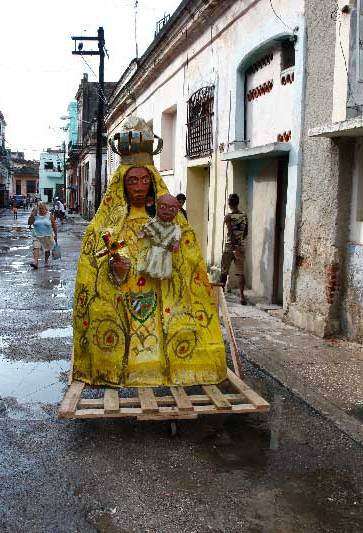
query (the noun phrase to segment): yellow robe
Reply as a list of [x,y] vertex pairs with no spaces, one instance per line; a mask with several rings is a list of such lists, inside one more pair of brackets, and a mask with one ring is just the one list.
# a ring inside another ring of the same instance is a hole
[[[144,208],[128,208],[123,187],[124,175],[131,166],[121,165],[112,178],[97,214],[86,230],[82,246],[77,275],[74,306],[74,361],[73,378],[95,385],[140,387],[145,386],[211,384],[223,381],[226,376],[226,356],[216,306],[208,279],[205,265],[194,231],[181,214],[177,215],[176,222],[181,228],[180,251],[173,253],[173,273],[170,280],[157,280],[137,271],[138,262],[148,249],[148,240],[138,238],[142,226],[147,222],[148,216]],[[131,261],[131,269],[125,282],[118,287],[111,279],[107,257],[98,258],[94,255],[103,248],[102,233],[110,229],[113,239],[125,241],[127,254]],[[147,166],[151,174],[156,197],[168,192],[161,177],[153,166]]]

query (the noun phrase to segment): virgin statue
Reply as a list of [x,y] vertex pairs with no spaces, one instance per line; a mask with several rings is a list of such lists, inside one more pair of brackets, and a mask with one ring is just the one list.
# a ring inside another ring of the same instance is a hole
[[181,212],[172,211],[168,221],[174,217],[178,230],[178,242],[168,249],[171,253],[172,267],[170,277],[158,279],[139,269],[140,258],[146,257],[150,244],[142,230],[150,224],[154,229],[164,222],[156,218],[156,207],[166,199],[163,207],[167,212],[175,204],[161,176],[153,164],[152,154],[154,134],[143,119],[132,117],[123,124],[121,133],[116,136],[112,146],[121,156],[121,163],[111,179],[98,211],[86,230],[81,249],[76,282],[74,306],[74,355],[73,378],[90,384],[111,387],[142,387],[170,385],[218,384],[226,378],[226,358],[217,309],[199,244],[193,230]]

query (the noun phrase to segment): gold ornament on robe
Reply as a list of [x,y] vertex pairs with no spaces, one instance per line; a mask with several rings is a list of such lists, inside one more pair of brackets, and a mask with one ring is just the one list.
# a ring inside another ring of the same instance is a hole
[[[162,178],[153,165],[138,165],[121,165],[112,177],[97,213],[85,232],[77,271],[74,306],[74,359],[73,378],[94,385],[113,387],[139,387],[173,385],[218,384],[226,378],[226,356],[215,299],[208,279],[205,263],[195,233],[182,214],[178,214],[175,220],[181,231],[179,250],[172,254],[172,275],[170,279],[156,279],[138,271],[139,260],[147,254],[149,247],[147,239],[139,239],[140,232],[150,218],[146,208],[129,207],[124,188],[124,176],[132,166],[147,168],[151,177],[154,193],[158,197],[169,192]],[[110,274],[108,252],[103,255],[105,244],[103,237],[106,232],[110,232],[114,243],[123,243],[132,266],[124,282],[120,284],[114,283]]]

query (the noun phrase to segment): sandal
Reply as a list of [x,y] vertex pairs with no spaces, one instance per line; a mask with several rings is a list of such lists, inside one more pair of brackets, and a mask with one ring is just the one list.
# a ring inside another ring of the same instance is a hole
[[31,262],[30,265],[32,268],[37,269],[38,269],[38,265],[34,264],[36,263]]

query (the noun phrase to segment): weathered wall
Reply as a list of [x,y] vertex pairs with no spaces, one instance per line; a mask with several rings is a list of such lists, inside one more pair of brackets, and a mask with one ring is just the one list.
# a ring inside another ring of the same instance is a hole
[[350,338],[363,342],[363,236],[362,195],[361,191],[363,184],[363,141],[360,139],[355,146],[354,170],[353,175],[352,191],[350,211],[350,223],[349,240],[346,246],[346,260],[344,276],[344,296],[342,310],[342,324],[343,330]]
[[296,255],[296,269],[294,293],[288,316],[295,323],[320,335],[333,334],[340,330],[342,290],[344,276],[346,243],[348,239],[350,212],[351,178],[351,162],[353,158],[353,144],[340,144],[330,140],[309,138],[308,133],[310,129],[323,124],[331,123],[333,111],[334,69],[335,62],[336,22],[331,16],[336,6],[336,2],[332,0],[308,0],[306,7],[308,41],[306,89],[306,105],[304,129],[302,176],[301,209]]

